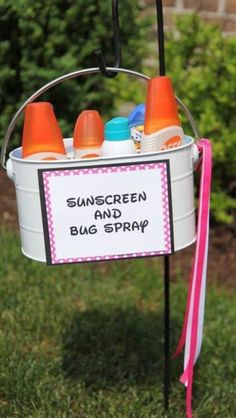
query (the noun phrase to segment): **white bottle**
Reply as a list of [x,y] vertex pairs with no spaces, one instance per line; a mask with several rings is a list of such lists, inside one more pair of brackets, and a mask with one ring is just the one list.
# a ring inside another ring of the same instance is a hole
[[104,140],[103,144],[101,148],[101,156],[118,156],[125,155],[136,154],[136,148],[133,141],[131,137],[131,132],[128,123],[128,118],[124,117],[116,117],[105,124]]

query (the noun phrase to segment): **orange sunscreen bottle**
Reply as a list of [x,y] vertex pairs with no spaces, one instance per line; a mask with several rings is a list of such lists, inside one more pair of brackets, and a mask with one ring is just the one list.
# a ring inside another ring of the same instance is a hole
[[75,151],[75,158],[90,158],[99,157],[101,154],[101,146],[103,142],[104,138],[104,124],[100,115],[96,110],[86,110],[81,112],[77,119],[74,130],[73,140],[73,144]]
[[48,102],[35,102],[27,105],[25,109],[25,113],[23,129],[22,148],[22,157],[27,159],[36,160],[59,160],[67,158],[65,148],[61,131],[54,113],[53,106]]
[[183,138],[183,131],[180,125],[180,121],[178,113],[177,105],[172,85],[171,79],[167,76],[160,76],[149,79],[146,102],[144,126],[144,133],[141,145],[141,152],[156,151],[177,147],[181,145]]

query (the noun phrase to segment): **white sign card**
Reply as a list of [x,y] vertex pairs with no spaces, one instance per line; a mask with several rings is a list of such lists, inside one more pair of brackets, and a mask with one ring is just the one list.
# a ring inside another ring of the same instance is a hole
[[171,201],[169,160],[141,162],[87,166],[72,168],[38,169],[43,223],[45,241],[47,264],[53,265],[58,264],[108,260],[164,255],[171,254],[174,248],[173,239],[173,227]]

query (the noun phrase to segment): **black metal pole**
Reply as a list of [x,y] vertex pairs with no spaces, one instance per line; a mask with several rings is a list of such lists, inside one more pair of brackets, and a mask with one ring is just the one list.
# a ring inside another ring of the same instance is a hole
[[156,0],[156,7],[157,27],[157,37],[158,41],[159,57],[159,75],[161,76],[165,76],[165,58],[164,39],[164,26],[163,13],[163,9],[162,0]]
[[169,399],[170,377],[170,294],[169,289],[170,273],[169,256],[165,256],[164,259],[164,380],[163,385],[164,403],[164,407],[167,412],[169,405]]
[[[169,349],[170,341],[170,300],[169,289],[170,273],[169,256],[164,256],[164,369],[163,384],[164,406],[165,411],[167,411],[169,406],[169,399],[170,377],[170,347]],[[163,5],[162,0],[156,0],[157,28],[157,34],[159,54],[159,76],[165,76],[166,71],[165,64],[164,32]]]

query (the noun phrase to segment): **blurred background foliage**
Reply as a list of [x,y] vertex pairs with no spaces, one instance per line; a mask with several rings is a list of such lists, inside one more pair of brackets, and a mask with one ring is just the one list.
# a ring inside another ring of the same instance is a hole
[[[79,0],[0,0],[0,88],[1,92],[0,103],[1,108],[0,127],[2,136],[13,113],[23,101],[47,82],[62,75],[79,69],[98,66],[94,52],[99,49],[104,50],[107,65],[113,66],[114,61],[112,35],[111,1]],[[97,108],[106,119],[113,114],[116,99],[119,99],[120,91],[126,89],[128,82],[127,77],[121,82],[107,80],[100,75],[82,77],[65,82],[42,96],[42,100],[48,100],[52,102],[65,137],[71,136],[74,123],[79,112],[86,108]],[[146,47],[144,40],[149,18],[142,15],[142,7],[131,0],[127,0],[124,8],[119,6],[122,43],[122,61],[129,68],[141,70],[142,62]],[[132,86],[129,90],[129,98],[139,89]]]
[[[104,50],[107,64],[112,66],[114,61],[112,39],[111,0],[43,0],[0,0],[0,133],[2,138],[12,116],[25,99],[47,82],[66,73],[80,69],[97,66],[94,51],[100,49]],[[176,19],[176,31],[166,34],[166,50],[167,72],[173,79],[176,93],[190,109],[199,127],[200,135],[212,139],[214,156],[212,207],[213,219],[218,222],[233,224],[236,208],[236,38],[225,38],[218,27],[207,24],[194,14]],[[105,121],[111,116],[117,114],[124,103],[137,104],[145,100],[146,83],[121,74],[114,79],[106,79],[99,74],[67,81],[45,94],[40,99],[52,101],[65,138],[72,135],[74,123],[80,111],[87,108],[94,108],[100,111]],[[126,0],[125,4],[119,4],[122,47],[122,66],[145,73],[150,76],[157,74],[158,59],[155,67],[148,67],[146,58],[153,56],[157,59],[157,52],[153,48],[155,17],[138,1]],[[21,126],[18,126],[11,145],[19,143]],[[183,123],[186,133],[191,134],[191,130],[183,116]]]
[[217,26],[207,24],[194,14],[176,20],[176,34],[170,34],[166,43],[166,55],[168,71],[172,77],[177,94],[181,98],[191,111],[197,123],[200,135],[211,139],[213,146],[213,155],[214,159],[213,176],[212,209],[215,220],[226,223],[234,223],[236,207],[236,37],[225,38]]

